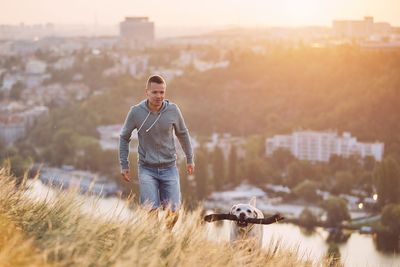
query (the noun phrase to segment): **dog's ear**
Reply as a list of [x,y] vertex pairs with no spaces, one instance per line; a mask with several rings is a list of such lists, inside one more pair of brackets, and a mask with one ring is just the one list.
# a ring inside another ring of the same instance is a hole
[[256,197],[252,197],[249,203],[251,206],[256,207]]
[[235,205],[233,206],[232,207],[229,212],[231,215],[235,207]]

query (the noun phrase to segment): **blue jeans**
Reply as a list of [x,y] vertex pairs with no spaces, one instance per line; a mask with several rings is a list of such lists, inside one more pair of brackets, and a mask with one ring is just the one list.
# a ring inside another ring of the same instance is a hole
[[153,167],[146,166],[139,164],[138,169],[139,186],[140,196],[140,202],[141,204],[150,206],[153,209],[158,208],[162,205],[164,207],[170,207],[173,211],[177,210],[180,206],[181,200],[180,185],[179,180],[179,173],[176,165],[161,168]]

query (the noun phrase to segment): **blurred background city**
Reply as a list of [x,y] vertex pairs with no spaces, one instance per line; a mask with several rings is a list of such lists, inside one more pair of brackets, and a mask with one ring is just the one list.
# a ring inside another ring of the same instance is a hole
[[27,171],[30,178],[40,170],[38,182],[65,188],[78,185],[82,191],[99,194],[110,200],[139,192],[136,184],[137,134],[132,135],[130,161],[134,180],[130,185],[121,180],[118,157],[119,132],[130,107],[143,99],[146,79],[150,74],[160,74],[167,80],[167,99],[179,105],[191,134],[195,154],[196,170],[194,175],[188,176],[185,171],[184,155],[177,141],[183,200],[189,209],[201,204],[207,209],[227,211],[233,203],[248,202],[252,196],[257,196],[259,208],[267,214],[281,211],[289,223],[271,226],[270,231],[283,237],[283,242],[300,242],[303,250],[319,257],[327,253],[338,256],[346,266],[400,266],[400,51],[400,2],[387,0],[377,1],[222,1],[149,1],[145,3],[100,1],[27,1],[10,2],[1,1],[0,22],[0,163],[11,168],[12,172],[19,180]]

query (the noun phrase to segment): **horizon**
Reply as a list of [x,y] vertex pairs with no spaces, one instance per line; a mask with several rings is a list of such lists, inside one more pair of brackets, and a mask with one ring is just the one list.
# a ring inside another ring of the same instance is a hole
[[166,28],[176,27],[185,28],[206,28],[239,27],[247,28],[256,27],[300,27],[315,26],[330,27],[333,20],[361,20],[366,16],[372,16],[376,22],[386,22],[394,26],[400,26],[400,17],[396,15],[396,10],[400,10],[400,2],[395,0],[355,0],[351,1],[339,0],[304,0],[300,3],[296,0],[284,0],[280,1],[268,0],[254,0],[244,3],[228,0],[213,1],[207,0],[201,2],[172,0],[167,3],[157,0],[152,0],[145,3],[131,3],[125,0],[121,1],[118,5],[108,0],[90,1],[83,2],[78,0],[63,1],[40,0],[29,3],[20,0],[16,0],[11,3],[0,0],[2,7],[0,25],[33,25],[50,23],[56,25],[80,25],[115,26],[128,16],[147,16],[157,27]]

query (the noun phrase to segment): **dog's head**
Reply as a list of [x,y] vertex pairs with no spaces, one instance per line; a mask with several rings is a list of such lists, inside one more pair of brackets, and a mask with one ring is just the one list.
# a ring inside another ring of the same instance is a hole
[[258,218],[259,214],[258,215],[258,210],[255,206],[255,198],[253,198],[250,202],[249,204],[238,204],[234,205],[231,209],[230,214],[235,215],[238,219],[237,223],[236,221],[237,226],[241,227],[245,227],[249,226],[245,219],[252,218]]

